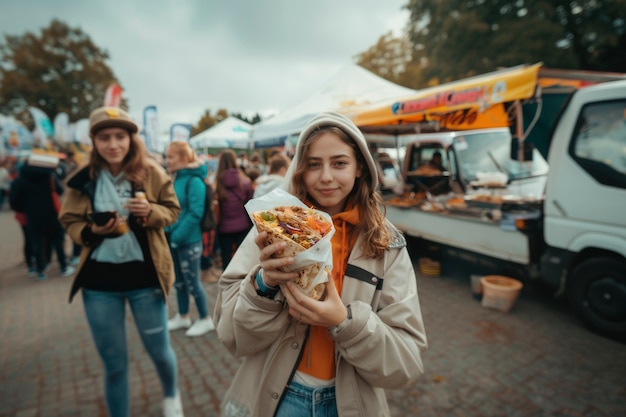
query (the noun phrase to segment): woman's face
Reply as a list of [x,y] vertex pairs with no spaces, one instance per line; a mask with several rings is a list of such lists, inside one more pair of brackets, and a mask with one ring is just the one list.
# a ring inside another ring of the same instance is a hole
[[311,143],[308,154],[303,162],[308,165],[303,178],[308,195],[318,204],[321,209],[332,215],[343,211],[348,197],[354,186],[356,179],[361,176],[361,168],[358,164],[352,148],[338,137],[335,133],[325,132]]
[[129,132],[122,128],[113,127],[109,128],[105,128],[97,132],[94,138],[94,146],[97,152],[107,163],[111,171],[115,173],[120,171],[123,166],[123,162],[129,151],[131,138]]
[[166,161],[167,170],[170,172],[176,172],[185,167],[187,163],[187,161],[183,159],[180,153],[174,151],[171,146],[167,148],[165,163]]

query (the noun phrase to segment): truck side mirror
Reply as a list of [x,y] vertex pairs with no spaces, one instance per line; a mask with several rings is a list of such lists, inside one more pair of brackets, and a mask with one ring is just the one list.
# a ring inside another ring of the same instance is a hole
[[533,154],[534,146],[531,142],[522,141],[518,138],[514,137],[511,139],[510,152],[511,150],[510,157],[512,160],[519,161],[520,159],[520,146],[522,146],[523,157],[523,161],[533,161]]

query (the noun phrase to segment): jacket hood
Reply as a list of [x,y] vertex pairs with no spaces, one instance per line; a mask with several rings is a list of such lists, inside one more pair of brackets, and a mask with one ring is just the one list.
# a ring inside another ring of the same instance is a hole
[[284,177],[276,174],[270,174],[263,176],[259,177],[256,182],[256,187],[254,193],[255,198],[265,194],[271,191],[276,188],[281,186]]
[[176,173],[176,177],[182,178],[187,177],[197,176],[204,180],[204,179],[208,174],[208,168],[203,164],[190,164]]
[[370,171],[371,185],[373,190],[377,189],[378,183],[378,176],[375,162],[371,154],[367,143],[362,133],[354,123],[350,119],[343,115],[335,112],[323,112],[313,117],[305,126],[299,136],[294,157],[291,163],[281,187],[290,192],[292,192],[291,180],[295,169],[298,164],[298,160],[302,157],[302,149],[304,141],[317,129],[322,127],[331,126],[338,127],[351,137],[355,142],[360,150],[366,163],[366,168]]

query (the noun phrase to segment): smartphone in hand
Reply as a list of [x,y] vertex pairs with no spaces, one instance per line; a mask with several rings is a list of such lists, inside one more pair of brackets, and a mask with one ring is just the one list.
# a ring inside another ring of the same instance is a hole
[[103,226],[107,224],[111,219],[117,218],[117,212],[113,211],[106,211],[102,212],[93,212],[88,214],[89,219],[95,224],[99,226]]

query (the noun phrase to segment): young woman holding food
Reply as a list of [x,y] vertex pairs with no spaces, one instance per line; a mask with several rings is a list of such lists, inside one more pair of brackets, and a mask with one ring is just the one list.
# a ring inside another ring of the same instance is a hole
[[163,391],[163,409],[165,417],[182,417],[183,413],[177,387],[177,361],[170,342],[167,320],[166,298],[174,279],[173,263],[163,229],[176,221],[180,208],[169,176],[148,154],[144,144],[137,134],[138,128],[126,112],[116,107],[102,107],[91,112],[89,130],[93,146],[88,165],[69,179],[59,218],[72,240],[82,246],[78,270],[70,294],[70,302],[80,288],[88,324],[105,369],[104,381],[105,399],[110,417],[126,417],[130,415],[128,350],[125,330],[126,304],[129,305],[142,342],[156,368]]
[[219,281],[219,292],[214,316],[220,341],[243,362],[222,402],[222,416],[386,416],[390,415],[384,390],[401,388],[415,380],[423,371],[421,352],[427,345],[419,303],[413,266],[403,236],[385,219],[382,198],[377,191],[377,171],[363,135],[349,119],[337,113],[321,113],[313,118],[302,131],[298,140],[295,156],[282,186],[309,206],[327,212],[332,218],[335,231],[332,237],[332,267],[324,296],[319,301],[307,296],[292,282],[298,276],[298,272],[282,272],[282,268],[293,263],[293,257],[276,257],[288,244],[281,241],[267,245],[268,233],[254,230],[247,236]]

